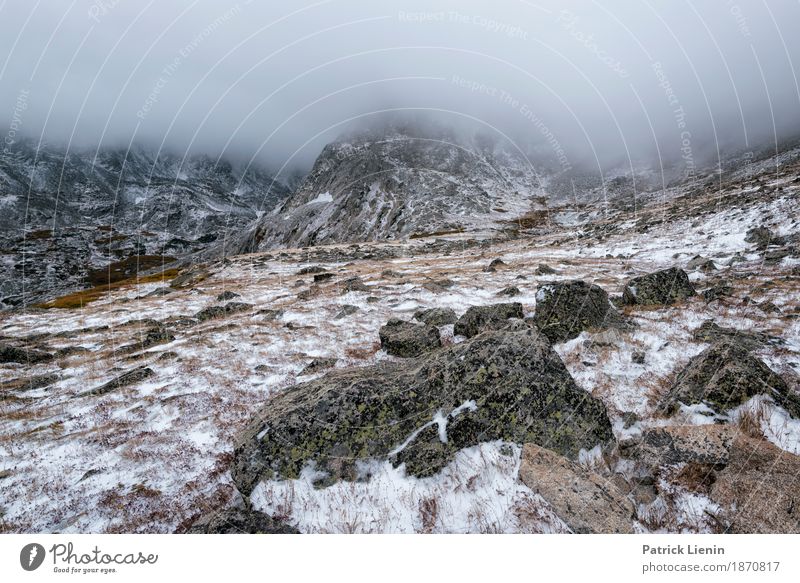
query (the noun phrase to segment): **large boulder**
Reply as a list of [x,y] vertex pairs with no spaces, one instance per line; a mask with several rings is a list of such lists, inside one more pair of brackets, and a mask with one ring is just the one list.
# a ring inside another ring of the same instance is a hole
[[696,292],[685,271],[675,267],[633,278],[626,283],[623,293],[623,302],[627,305],[669,305],[686,298],[694,296]]
[[298,385],[272,398],[237,438],[231,475],[242,494],[249,495],[261,478],[295,478],[309,465],[314,467],[320,485],[363,477],[368,465],[358,462],[374,459],[389,460],[396,465],[405,463],[407,473],[416,476],[433,476],[462,448],[497,439],[520,443],[533,442],[574,459],[581,450],[608,443],[614,438],[604,404],[577,386],[549,342],[532,327],[520,322],[502,331],[484,333],[462,343],[412,360],[383,362],[371,367],[336,370],[317,380]]
[[634,505],[612,481],[550,450],[535,444],[525,444],[522,451],[519,475],[521,481],[548,502],[555,512],[569,527],[574,533],[633,533]]
[[729,463],[723,471],[718,472],[709,497],[723,508],[720,518],[728,532],[760,534],[775,533],[800,533],[800,457],[780,449],[769,442],[739,433],[733,442],[729,455]]
[[523,305],[519,303],[500,303],[491,305],[470,307],[464,315],[459,318],[454,327],[454,334],[470,338],[482,332],[499,329],[507,325],[510,318],[524,319]]
[[394,318],[388,321],[379,331],[379,336],[381,344],[381,348],[391,355],[406,358],[415,357],[441,346],[441,340],[439,331],[435,326],[414,323]]
[[542,333],[555,343],[562,342],[578,336],[582,331],[593,328],[601,328],[620,321],[619,315],[609,302],[608,294],[600,287],[581,281],[570,281],[542,284],[537,288],[534,322]]
[[766,394],[796,418],[800,418],[800,398],[791,391],[784,380],[762,361],[751,354],[748,346],[732,339],[725,339],[717,342],[690,360],[688,364],[678,375],[674,384],[662,401],[659,408],[668,412],[674,412],[681,403],[688,405],[704,403],[720,413],[740,405],[755,395]]

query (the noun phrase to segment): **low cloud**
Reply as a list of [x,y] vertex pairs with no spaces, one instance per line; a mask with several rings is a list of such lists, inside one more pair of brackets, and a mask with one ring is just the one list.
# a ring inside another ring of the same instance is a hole
[[392,112],[428,113],[442,122],[534,145],[566,168],[579,164],[604,165],[660,158],[690,167],[714,158],[719,150],[747,150],[785,140],[800,130],[800,92],[794,62],[800,53],[800,39],[793,28],[800,19],[800,4],[753,1],[565,2],[550,0],[356,2],[331,0],[281,2],[81,0],[71,3],[48,0],[38,3],[5,3],[0,14],[0,43],[5,60],[0,71],[0,119],[8,143],[25,136],[48,143],[69,143],[72,147],[125,146],[133,140],[180,151],[199,151],[292,169],[307,167],[325,143],[350,128],[366,126]]

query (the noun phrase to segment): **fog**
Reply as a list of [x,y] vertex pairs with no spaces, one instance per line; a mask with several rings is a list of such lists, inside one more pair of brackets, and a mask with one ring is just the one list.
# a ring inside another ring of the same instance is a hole
[[800,54],[800,3],[757,0],[670,0],[567,2],[550,0],[442,1],[246,1],[42,0],[0,3],[0,120],[6,145],[25,136],[38,142],[80,148],[145,143],[182,152],[203,152],[293,169],[307,167],[325,143],[352,127],[370,127],[395,111],[431,116],[443,124],[535,144],[567,169],[580,164],[603,165],[663,159],[691,166],[725,151],[779,145],[800,130],[800,91],[794,65]]

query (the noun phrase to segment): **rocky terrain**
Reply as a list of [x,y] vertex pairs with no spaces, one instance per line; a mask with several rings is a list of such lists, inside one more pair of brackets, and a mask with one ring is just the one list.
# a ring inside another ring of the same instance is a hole
[[[531,221],[493,222],[488,229],[452,224],[448,233],[426,234],[410,221],[396,231],[417,237],[363,237],[329,214],[330,224],[355,242],[322,245],[337,233],[304,227],[287,240],[263,218],[253,227],[267,233],[252,249],[295,244],[152,273],[147,279],[121,280],[113,289],[73,294],[45,307],[4,312],[0,318],[0,529],[18,532],[800,532],[800,228],[800,164],[794,151],[639,200],[593,215],[588,222],[565,219],[586,212],[585,202],[561,205]],[[325,165],[326,154],[280,212],[292,215],[310,203],[361,212],[369,203],[338,203],[342,175]],[[330,189],[332,201],[315,200]]]
[[288,195],[287,187],[262,169],[237,167],[228,162],[198,155],[184,157],[139,146],[128,149],[72,150],[67,154],[63,148],[20,141],[5,149],[0,158],[0,309],[40,303],[76,290],[115,282],[172,263],[175,259],[202,250],[247,225]]

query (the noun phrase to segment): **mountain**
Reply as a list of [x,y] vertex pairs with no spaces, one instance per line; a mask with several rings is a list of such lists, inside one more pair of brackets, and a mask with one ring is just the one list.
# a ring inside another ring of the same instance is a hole
[[137,145],[131,149],[69,150],[22,141],[6,149],[0,162],[0,307],[35,303],[75,289],[107,282],[170,263],[173,259],[202,249],[249,224],[289,195],[287,187],[262,168],[246,168],[200,154],[183,158]]
[[544,192],[544,177],[523,151],[510,144],[480,136],[465,137],[443,128],[396,125],[379,131],[352,134],[327,145],[295,192],[272,212],[263,217],[228,250],[235,252],[347,242],[377,241],[410,238],[436,233],[491,230],[506,221],[541,206],[540,199]]

